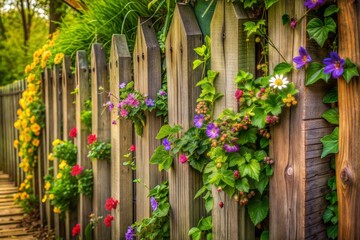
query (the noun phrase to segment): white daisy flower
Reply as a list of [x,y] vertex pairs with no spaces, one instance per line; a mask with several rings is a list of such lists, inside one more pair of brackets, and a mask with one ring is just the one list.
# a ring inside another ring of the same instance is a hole
[[280,90],[283,88],[287,88],[287,84],[289,84],[289,82],[286,77],[285,77],[281,74],[280,76],[276,74],[274,78],[273,76],[269,81],[270,83],[270,87],[273,87],[274,89],[278,88]]

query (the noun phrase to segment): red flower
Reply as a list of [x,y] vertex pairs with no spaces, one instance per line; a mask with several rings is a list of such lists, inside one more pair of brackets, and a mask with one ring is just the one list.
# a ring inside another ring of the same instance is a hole
[[188,159],[186,155],[182,154],[182,156],[181,154],[179,159],[180,163],[184,164],[185,163],[189,160]]
[[106,202],[105,207],[107,211],[111,211],[112,209],[116,209],[118,202],[118,200],[116,200],[112,197],[106,200]]
[[71,129],[69,133],[69,137],[73,139],[77,136],[77,131],[76,127],[75,127]]
[[132,152],[134,152],[136,150],[136,146],[134,145],[133,145],[128,149]]
[[90,145],[94,143],[94,141],[95,143],[97,139],[95,134],[90,134],[87,139],[88,140],[88,144],[90,144]]
[[112,215],[108,214],[104,219],[104,223],[106,227],[110,227],[111,226],[111,222],[115,219],[114,218]]
[[76,176],[80,174],[82,174],[80,173],[84,170],[83,169],[80,165],[79,167],[79,164],[76,164],[76,165],[72,167],[71,174],[72,176]]
[[72,236],[76,236],[76,235],[80,234],[80,224],[76,224],[72,229]]

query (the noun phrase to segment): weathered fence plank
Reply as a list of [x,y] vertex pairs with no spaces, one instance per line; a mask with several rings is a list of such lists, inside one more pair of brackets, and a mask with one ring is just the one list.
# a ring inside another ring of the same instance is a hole
[[[110,113],[106,110],[102,111],[108,100],[108,96],[105,92],[109,92],[108,70],[104,51],[101,44],[93,44],[91,54],[91,87],[92,109],[92,130],[93,134],[96,134],[98,141],[107,142],[110,140]],[[110,197],[110,187],[110,161],[106,159],[95,159],[93,162],[93,172],[94,176],[93,183],[93,208],[95,216],[106,216],[106,211],[105,207],[106,199]],[[111,231],[102,223],[97,225],[94,231],[95,239],[110,239]],[[99,87],[103,87],[103,90],[99,91]]]
[[[155,31],[152,27],[152,23],[149,19],[139,18],[137,33],[133,56],[135,89],[143,94],[147,95],[149,99],[155,99],[158,91],[161,87],[161,61],[159,44],[158,44]],[[142,184],[138,184],[136,187],[136,219],[140,220],[151,215],[151,211],[150,202],[148,197],[149,191],[143,184],[149,187],[150,189],[160,183],[161,179],[161,175],[156,165],[150,165],[149,161],[155,149],[159,144],[159,140],[154,139],[162,125],[161,119],[156,117],[155,111],[146,114],[146,126],[144,127],[142,136],[135,135],[136,151],[136,176],[141,179]]]
[[[305,101],[299,101],[298,105],[290,110],[285,110],[281,116],[281,123],[272,130],[272,138],[270,146],[271,157],[275,159],[274,170],[274,174],[270,181],[270,239],[305,239],[305,180],[306,176],[305,167],[305,156],[306,152],[305,145],[305,112],[304,114]],[[282,0],[269,9],[269,37],[288,62],[292,63],[292,58],[298,55],[298,50],[300,46],[305,46],[306,42],[306,25],[303,21],[295,31],[291,28],[282,24],[281,16],[284,12],[288,13],[292,16],[303,16],[306,10],[302,2],[293,0],[289,1]],[[298,99],[305,99],[305,89],[304,85],[305,71],[295,71],[287,77],[294,82],[296,86],[299,90]],[[274,49],[270,47],[269,59],[270,63],[269,69],[273,69],[275,65],[282,61],[284,61]]]
[[[231,108],[237,111],[237,104],[234,95],[236,89],[235,78],[239,70],[247,71],[255,75],[255,41],[253,36],[247,40],[246,32],[244,32],[244,22],[251,20],[251,16],[244,11],[238,3],[229,3],[224,0],[219,0],[217,4],[211,24],[211,52],[212,50],[211,65],[212,69],[219,72],[216,82],[217,91],[225,95],[215,104],[215,116],[217,116],[226,108]],[[212,212],[213,226],[213,239],[255,239],[255,234],[254,227],[246,213],[246,208],[242,207],[224,192],[219,193],[215,187],[213,187],[214,204],[214,208]],[[221,200],[221,198],[224,204],[224,208],[219,208],[218,204]]]
[[[193,12],[190,6],[180,4],[176,6],[173,18],[166,41],[166,59],[169,99],[168,97],[169,113],[169,125],[180,124],[186,130],[192,125],[196,106],[196,100],[199,94],[199,90],[196,86],[197,81],[201,79],[201,69],[192,70],[192,63],[197,57],[193,49],[202,45],[202,34],[197,23]],[[169,173],[169,194],[171,209],[170,217],[171,229],[171,239],[189,239],[188,232],[191,227],[196,226],[201,216],[204,216],[205,212],[202,199],[194,199],[197,190],[200,189],[202,182],[201,175],[188,164],[181,165],[180,163],[177,156]]]
[[[338,79],[339,119],[340,117],[339,134],[339,152],[336,159],[336,176],[339,218],[338,239],[360,239],[360,223],[359,219],[360,213],[359,203],[360,199],[360,164],[359,160],[360,156],[360,130],[359,126],[360,120],[360,107],[358,103],[360,102],[360,77],[355,77],[348,83],[342,78]],[[360,44],[358,39],[360,38],[360,5],[358,1],[352,1],[338,0],[339,13],[338,18],[339,40],[339,55],[344,58],[348,58],[358,66],[360,65]]]
[[[128,226],[132,224],[134,215],[133,210],[133,194],[132,171],[129,167],[123,165],[128,159],[124,157],[132,143],[132,124],[130,120],[119,119],[116,123],[111,125],[111,160],[111,177],[112,181],[111,186],[111,196],[120,201],[121,203],[116,210],[114,216],[114,222],[112,225],[112,239],[124,239],[125,234]],[[116,105],[119,100],[119,87],[120,83],[127,83],[131,81],[131,59],[125,35],[113,35],[110,56],[110,90],[111,94],[110,101]],[[111,114],[111,120],[117,119],[118,115],[118,111],[114,108]]]
[[[85,124],[81,120],[81,114],[85,109],[85,101],[89,99],[90,95],[89,82],[89,68],[86,51],[78,51],[76,55],[76,74],[75,72],[76,83],[78,90],[76,96],[76,126],[78,133],[76,140],[76,144],[78,149],[77,162],[81,167],[86,168],[91,168],[90,161],[87,156],[88,152],[87,145],[87,138],[90,133]],[[84,230],[89,222],[89,216],[92,210],[92,206],[91,197],[87,197],[80,193],[80,198],[78,208],[78,215],[79,223],[81,226],[81,231],[80,235],[83,240],[84,238]]]

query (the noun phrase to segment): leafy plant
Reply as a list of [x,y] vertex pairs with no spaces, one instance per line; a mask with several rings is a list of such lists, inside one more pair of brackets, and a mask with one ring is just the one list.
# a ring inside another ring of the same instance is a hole
[[89,150],[88,155],[89,158],[100,160],[110,160],[111,156],[111,144],[109,143],[97,141],[95,141],[95,142],[89,145],[88,146]]
[[203,218],[202,217],[199,221],[197,227],[192,227],[189,231],[188,235],[191,236],[192,240],[199,240],[203,239],[210,240],[212,239],[212,217],[210,216],[207,217]]

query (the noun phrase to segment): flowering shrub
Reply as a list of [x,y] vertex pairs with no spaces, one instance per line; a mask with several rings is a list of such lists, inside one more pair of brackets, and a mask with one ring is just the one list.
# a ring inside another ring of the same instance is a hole
[[31,174],[27,174],[26,178],[20,185],[18,191],[13,197],[15,204],[19,204],[23,209],[26,213],[31,213],[36,205],[37,204],[37,200],[34,194],[32,186],[32,180],[33,176]]
[[88,137],[88,148],[89,150],[88,157],[92,159],[105,160],[110,160],[111,154],[111,144],[109,143],[97,141],[97,138],[95,134],[90,134]]

